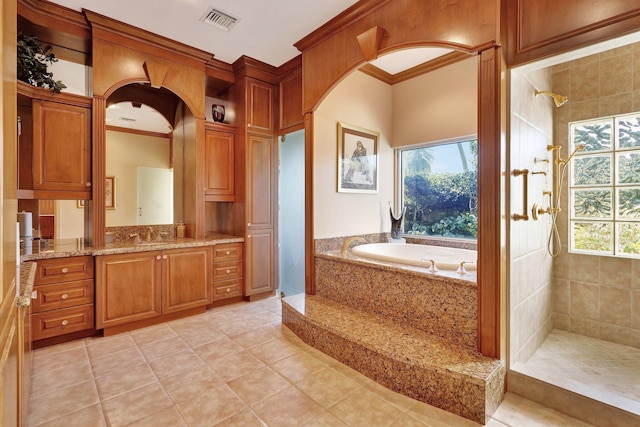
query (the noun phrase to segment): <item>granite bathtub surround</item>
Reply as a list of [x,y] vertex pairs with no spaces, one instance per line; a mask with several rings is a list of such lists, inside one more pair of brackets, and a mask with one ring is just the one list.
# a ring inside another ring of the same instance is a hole
[[[448,273],[443,270],[435,274],[429,273],[426,268],[398,268],[391,263],[364,260],[350,253],[343,255],[335,251],[316,255],[316,293],[339,303],[353,307],[370,314],[384,316],[404,326],[415,328],[446,339],[453,343],[474,350],[478,347],[477,328],[477,287],[475,282],[444,276],[438,273]],[[454,271],[448,274],[458,275]]]
[[132,234],[137,234],[143,240],[145,239],[148,227],[152,228],[151,237],[152,241],[157,239],[159,233],[161,240],[172,240],[176,238],[176,225],[172,224],[157,224],[159,225],[135,226],[126,226],[106,227],[105,232],[113,234],[113,243],[122,242],[131,242],[135,240],[135,237],[131,237]]
[[[474,274],[472,280],[463,280],[455,271],[430,273],[424,268],[366,260],[348,252],[342,255],[339,248],[323,253],[316,253],[316,295],[294,295],[283,299],[282,322],[307,343],[355,369],[390,389],[480,423],[485,424],[502,401],[506,368],[503,361],[485,357],[477,352],[477,288]],[[342,245],[344,238],[335,241]]]

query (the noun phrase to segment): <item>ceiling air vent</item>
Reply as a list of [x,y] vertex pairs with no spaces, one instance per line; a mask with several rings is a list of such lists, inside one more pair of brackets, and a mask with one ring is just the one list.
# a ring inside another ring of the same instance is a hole
[[206,23],[224,31],[230,31],[233,26],[239,21],[239,18],[233,16],[227,12],[212,7],[206,12],[202,16],[200,20]]

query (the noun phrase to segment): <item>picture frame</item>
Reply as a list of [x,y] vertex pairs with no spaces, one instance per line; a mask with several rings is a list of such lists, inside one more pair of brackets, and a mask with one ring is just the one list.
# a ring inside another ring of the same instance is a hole
[[379,132],[347,124],[342,122],[338,122],[337,131],[338,150],[337,155],[337,191],[345,193],[368,193],[373,194],[378,193],[378,158]]
[[115,203],[116,199],[115,197],[116,185],[115,176],[105,176],[105,188],[104,192],[105,196],[105,209],[109,209],[114,210],[116,207]]

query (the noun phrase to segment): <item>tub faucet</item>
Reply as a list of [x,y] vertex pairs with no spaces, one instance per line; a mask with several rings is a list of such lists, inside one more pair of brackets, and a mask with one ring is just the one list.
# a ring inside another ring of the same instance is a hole
[[367,242],[363,237],[357,236],[353,236],[346,239],[342,246],[341,252],[342,254],[346,254],[349,244],[355,241],[362,241],[363,243],[367,243]]
[[430,267],[428,269],[429,272],[433,273],[438,272],[438,269],[436,265],[435,260],[431,259],[421,258],[420,261],[427,262],[428,262],[430,263]]
[[459,265],[459,267],[456,272],[459,274],[466,274],[467,272],[464,266],[466,264],[473,264],[476,262],[472,261],[461,261]]

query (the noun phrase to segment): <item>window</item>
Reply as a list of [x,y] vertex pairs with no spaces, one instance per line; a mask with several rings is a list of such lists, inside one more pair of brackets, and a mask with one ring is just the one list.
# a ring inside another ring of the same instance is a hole
[[628,115],[604,118],[588,121],[570,123],[570,144],[572,152],[582,145],[585,148],[577,152],[570,165],[569,194],[570,252],[588,253],[640,258],[640,176],[640,112]]
[[404,218],[404,233],[410,235],[473,239],[477,239],[477,139],[466,139],[443,144],[429,145],[399,150],[402,203],[406,210]]

